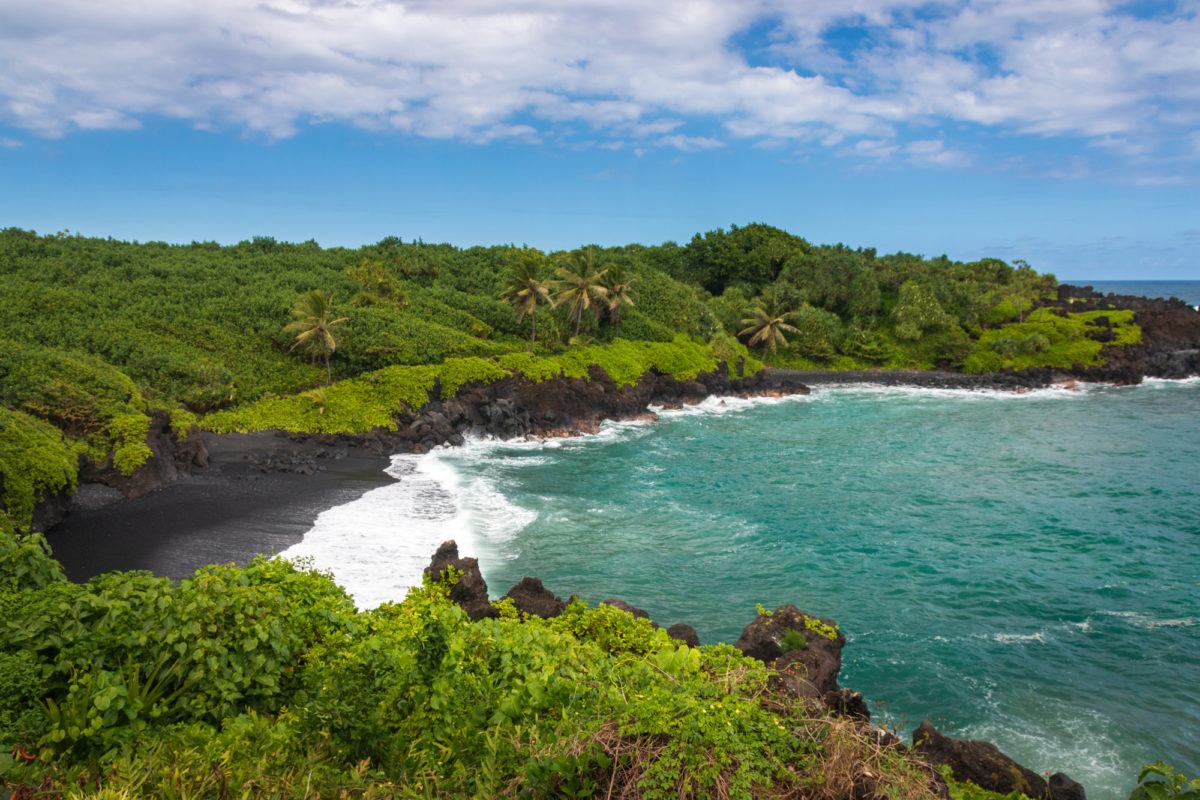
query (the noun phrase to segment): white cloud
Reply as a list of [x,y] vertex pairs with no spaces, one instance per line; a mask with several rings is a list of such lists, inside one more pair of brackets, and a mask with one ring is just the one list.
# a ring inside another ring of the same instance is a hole
[[672,135],[659,138],[658,143],[665,146],[672,147],[684,152],[697,152],[725,147],[723,142],[714,138],[680,135]]
[[0,138],[0,149],[16,149],[25,146],[23,141],[11,138]]
[[[579,0],[568,5],[554,0],[283,0],[108,0],[0,0],[0,122],[50,137],[80,129],[133,128],[154,116],[183,120],[203,129],[233,128],[272,138],[292,136],[306,125],[335,122],[432,138],[538,140],[580,128],[640,151],[647,142],[692,152],[721,146],[720,136],[949,166],[969,164],[967,154],[945,143],[963,123],[1003,133],[1082,137],[1114,154],[1141,159],[1171,141],[1193,158],[1200,156],[1200,22],[1194,0],[1184,0],[1173,13],[1143,19],[1125,14],[1117,0],[844,0],[838,3],[798,3],[787,0]],[[777,24],[765,62],[731,44],[734,36],[765,20]],[[856,47],[835,47],[824,36],[834,25],[856,25],[865,32]]]
[[965,166],[970,163],[970,157],[964,152],[946,147],[942,140],[919,140],[908,143],[904,148],[909,160],[913,163],[923,165],[947,167]]

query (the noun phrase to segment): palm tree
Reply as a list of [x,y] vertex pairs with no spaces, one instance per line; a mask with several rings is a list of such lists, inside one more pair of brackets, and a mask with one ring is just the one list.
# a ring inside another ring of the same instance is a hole
[[333,298],[330,294],[315,288],[299,296],[292,309],[293,321],[284,327],[284,333],[296,334],[291,350],[301,349],[313,358],[323,358],[327,373],[327,384],[332,384],[331,358],[336,349],[338,340],[345,332],[344,324],[349,317],[332,319]]
[[742,324],[746,326],[738,336],[749,336],[748,345],[762,345],[764,356],[774,352],[778,346],[788,344],[784,333],[796,333],[800,332],[786,321],[794,312],[779,313],[773,308],[769,308],[760,300],[750,311],[750,316],[742,320]]
[[507,301],[513,308],[518,324],[527,313],[531,318],[531,344],[536,342],[536,315],[540,304],[551,302],[549,283],[539,279],[540,265],[535,257],[523,255],[510,271],[501,298]]
[[626,276],[624,269],[618,266],[608,269],[604,282],[604,286],[607,292],[608,307],[610,322],[618,332],[621,320],[621,310],[623,305],[634,306],[635,304],[631,291],[634,278]]
[[606,299],[608,291],[602,283],[606,270],[597,271],[594,264],[594,253],[590,247],[580,254],[572,254],[569,264],[571,270],[564,266],[555,270],[559,278],[555,283],[556,292],[554,299],[554,306],[568,305],[568,319],[575,324],[575,336],[580,334],[583,315],[589,311],[596,313],[596,307]]

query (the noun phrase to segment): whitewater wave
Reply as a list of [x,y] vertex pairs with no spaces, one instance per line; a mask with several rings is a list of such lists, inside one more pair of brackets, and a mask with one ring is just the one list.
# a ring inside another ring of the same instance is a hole
[[997,633],[992,634],[990,638],[994,641],[1004,644],[1019,644],[1035,642],[1046,644],[1046,636],[1044,631],[1039,631],[1031,634]]
[[440,543],[454,538],[462,556],[475,556],[480,545],[506,541],[535,519],[536,513],[512,504],[487,478],[475,478],[465,483],[453,466],[445,462],[446,451],[440,449],[421,456],[395,455],[386,471],[397,482],[371,491],[354,501],[323,511],[301,541],[281,554],[284,558],[305,559],[318,569],[329,571],[363,610],[404,598],[409,588],[420,584],[423,569]]
[[1153,387],[1191,385],[1200,384],[1200,376],[1192,376],[1187,378],[1175,379],[1148,377],[1144,377],[1142,385]]
[[833,399],[839,396],[851,395],[860,396],[904,397],[920,401],[950,399],[975,401],[1057,399],[1080,399],[1097,390],[1107,388],[1107,384],[1076,382],[1071,385],[1054,385],[1037,389],[1013,390],[986,388],[948,388],[860,383],[813,383],[813,398]]
[[[1002,743],[1004,752],[1032,769],[1051,772],[1063,769],[1085,784],[1089,795],[1114,797],[1127,795],[1129,778],[1124,762],[1122,748],[1111,736],[1115,722],[1099,712],[1083,708],[1067,707],[1049,698],[1039,697],[1036,716],[1031,713],[1010,714],[1005,708],[1013,699],[1002,702],[992,701],[988,720],[955,729],[952,725],[946,732],[953,736]],[[1028,721],[1031,717],[1039,719],[1039,725],[1030,725]]]
[[1192,627],[1197,625],[1197,619],[1189,617],[1185,618],[1157,618],[1145,613],[1134,611],[1100,611],[1102,615],[1123,619],[1135,626],[1149,630],[1161,628],[1173,628]]

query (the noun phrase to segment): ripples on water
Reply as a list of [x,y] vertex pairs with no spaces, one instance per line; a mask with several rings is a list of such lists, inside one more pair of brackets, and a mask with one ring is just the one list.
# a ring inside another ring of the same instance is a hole
[[593,602],[612,595],[629,598],[663,624],[688,620],[706,641],[733,641],[756,607],[793,602],[809,612],[837,618],[850,638],[842,678],[873,701],[876,717],[908,730],[926,716],[953,735],[988,739],[1036,770],[1064,770],[1083,783],[1094,800],[1125,796],[1141,763],[1161,758],[1200,773],[1200,433],[1200,381],[1017,394],[862,387],[819,388],[809,397],[769,401],[715,400],[663,416],[659,424],[616,423],[594,436],[547,442],[480,442],[419,457],[396,456],[389,471],[399,481],[321,515],[312,531],[285,555],[307,556],[334,573],[364,607],[402,597],[441,540],[454,537],[465,553],[479,555],[489,585],[497,595],[528,573],[562,594],[577,593]]

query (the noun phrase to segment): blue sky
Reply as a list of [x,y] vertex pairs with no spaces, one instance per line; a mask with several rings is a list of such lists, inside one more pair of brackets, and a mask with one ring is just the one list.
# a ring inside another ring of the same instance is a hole
[[138,239],[236,241],[257,235],[351,246],[393,235],[466,245],[517,242],[549,248],[674,240],[729,223],[768,222],[811,239],[961,258],[1020,258],[1064,278],[1200,278],[1200,2],[1123,3],[1106,0],[851,0],[824,2],[662,0],[391,2],[384,0],[237,0],[85,3],[81,0],[0,0],[0,225]]

